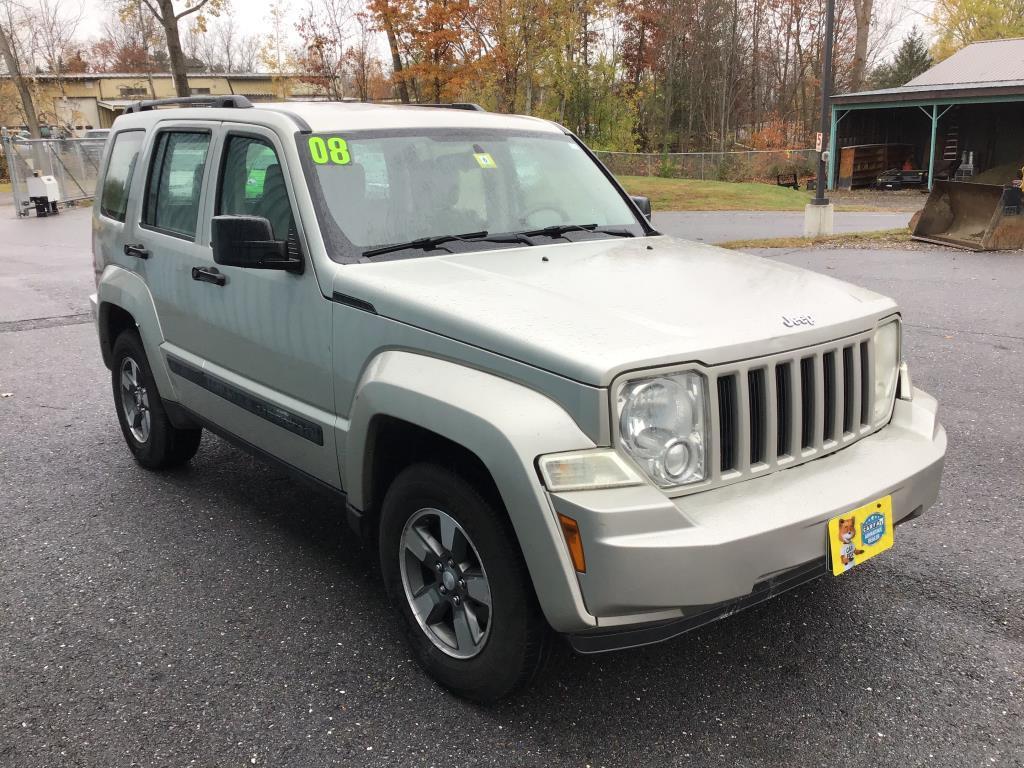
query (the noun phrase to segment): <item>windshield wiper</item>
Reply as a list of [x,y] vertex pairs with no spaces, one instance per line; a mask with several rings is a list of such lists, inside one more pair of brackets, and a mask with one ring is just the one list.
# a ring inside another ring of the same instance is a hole
[[568,232],[577,231],[592,231],[597,228],[597,224],[559,224],[536,229],[516,232],[514,234],[521,235],[526,237],[545,236],[553,238],[561,237]]
[[595,224],[562,224],[524,231],[518,231],[513,234],[525,237],[547,236],[553,238],[559,238],[570,232],[580,231],[585,232],[591,232],[626,237],[633,237],[634,233],[625,227],[616,227],[610,226],[602,227]]
[[449,242],[485,238],[488,234],[485,230],[457,235],[453,234],[419,238],[401,243],[370,249],[363,252],[361,256],[369,258],[379,255],[408,249],[433,250],[442,245]]
[[592,230],[590,230],[598,233],[624,237],[636,237],[635,233],[626,227],[606,226],[608,227],[598,227]]
[[366,250],[360,255],[367,258],[408,249],[431,250],[450,242],[463,241],[468,242],[519,243],[532,246],[538,244],[530,238],[541,236],[547,236],[553,238],[563,237],[566,233],[575,231],[592,232],[633,238],[633,233],[624,227],[600,227],[596,224],[561,224],[531,230],[492,234],[484,231],[419,238],[405,242]]

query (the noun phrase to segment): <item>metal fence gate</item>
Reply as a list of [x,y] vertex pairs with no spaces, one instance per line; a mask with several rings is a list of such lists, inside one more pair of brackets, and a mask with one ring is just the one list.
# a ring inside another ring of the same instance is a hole
[[0,134],[0,144],[7,162],[16,212],[20,216],[28,216],[33,209],[28,192],[28,179],[37,172],[42,176],[53,176],[57,181],[60,190],[61,204],[94,198],[99,169],[107,138],[26,139],[10,134],[5,128]]

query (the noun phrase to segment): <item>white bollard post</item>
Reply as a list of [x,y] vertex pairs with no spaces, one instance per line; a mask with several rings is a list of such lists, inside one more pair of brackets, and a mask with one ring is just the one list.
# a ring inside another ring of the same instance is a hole
[[804,238],[812,238],[830,235],[834,233],[834,205],[830,202],[826,205],[817,205],[810,203],[805,206]]

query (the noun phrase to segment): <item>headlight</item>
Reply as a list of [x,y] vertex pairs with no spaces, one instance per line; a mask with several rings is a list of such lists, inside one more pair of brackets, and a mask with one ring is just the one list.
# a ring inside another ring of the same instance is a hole
[[706,385],[704,376],[694,371],[633,381],[624,386],[618,396],[619,429],[622,448],[658,486],[666,488],[702,481],[706,475]]
[[888,419],[893,404],[900,364],[900,324],[895,320],[879,327],[874,334],[874,394],[872,414],[872,424],[877,426]]

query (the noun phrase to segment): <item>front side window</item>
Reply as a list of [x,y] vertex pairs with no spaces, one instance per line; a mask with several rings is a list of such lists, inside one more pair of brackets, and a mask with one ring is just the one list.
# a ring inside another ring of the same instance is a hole
[[144,225],[188,238],[195,238],[203,178],[210,141],[210,133],[174,131],[167,131],[159,134],[153,154],[142,220]]
[[105,216],[120,222],[125,221],[129,192],[140,149],[145,135],[143,131],[119,132],[115,137],[102,187],[100,206],[101,213]]
[[276,240],[288,240],[294,222],[283,171],[274,148],[262,139],[244,136],[234,135],[228,137],[224,155],[218,194],[217,214],[259,216],[267,219],[270,223]]
[[[601,228],[640,237],[647,232],[617,188],[607,179],[601,169],[572,138],[560,133],[482,129],[426,129],[380,131],[332,132],[298,135],[297,141],[311,190],[319,200],[320,222],[333,257],[342,261],[357,260],[368,251],[421,239],[484,232],[491,236],[556,227],[587,227],[589,235],[577,228],[580,238],[600,236]],[[394,256],[415,257],[427,251],[412,248]],[[452,248],[468,248],[455,242]]]

